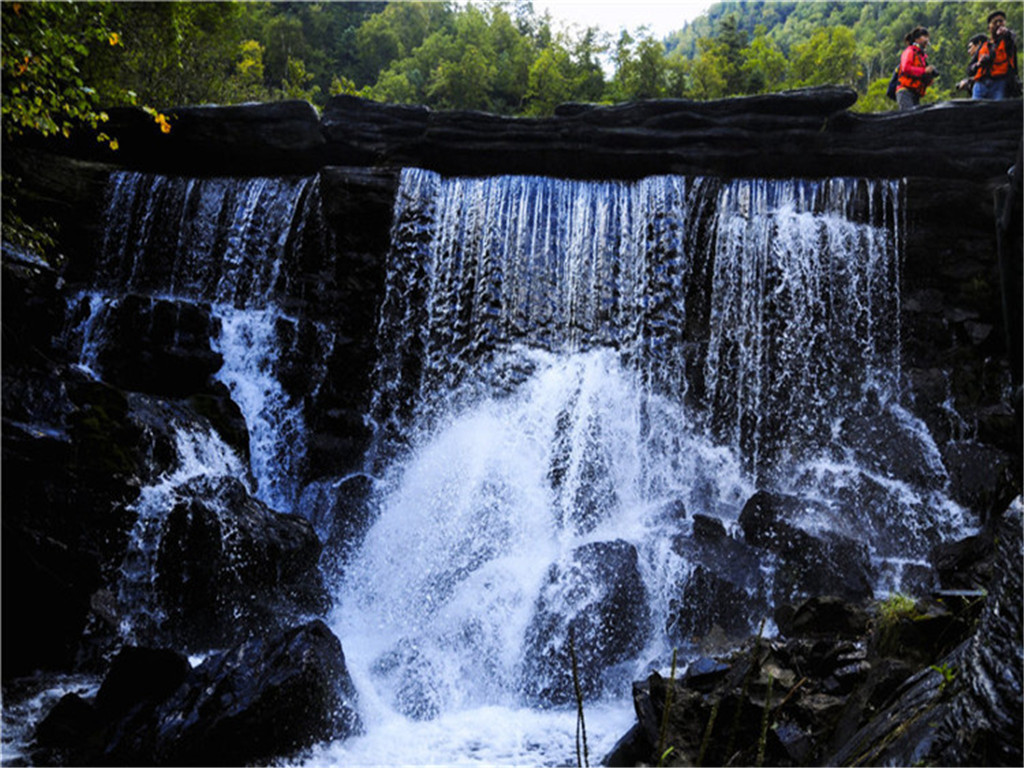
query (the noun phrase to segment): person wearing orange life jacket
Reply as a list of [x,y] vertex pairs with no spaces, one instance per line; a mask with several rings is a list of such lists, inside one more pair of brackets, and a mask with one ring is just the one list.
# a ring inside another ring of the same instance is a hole
[[1017,95],[1015,91],[1018,82],[1017,73],[1017,55],[1015,34],[1006,26],[1006,14],[1002,11],[996,10],[988,16],[989,39],[979,47],[978,60],[979,66],[974,76],[974,84],[972,95],[974,99],[1002,100]]
[[935,67],[927,64],[927,55],[925,51],[930,41],[928,29],[916,26],[905,38],[907,45],[900,58],[899,76],[896,97],[898,108],[902,111],[918,106],[930,83],[938,75]]
[[967,76],[956,83],[956,90],[967,90],[969,95],[972,93],[976,74],[981,65],[978,61],[978,55],[982,44],[986,42],[988,38],[985,34],[976,34],[970,38],[967,49],[969,60],[969,64],[967,70]]

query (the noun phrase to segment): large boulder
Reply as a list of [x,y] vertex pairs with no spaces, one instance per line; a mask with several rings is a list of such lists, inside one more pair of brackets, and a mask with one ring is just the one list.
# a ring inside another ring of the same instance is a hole
[[578,547],[565,559],[552,565],[536,602],[535,613],[526,633],[521,683],[524,696],[542,706],[566,704],[575,700],[573,650],[581,693],[588,698],[600,695],[604,689],[607,669],[637,654],[646,641],[649,610],[646,591],[640,574],[636,549],[628,542],[618,540],[609,542],[596,542]]
[[308,521],[297,515],[277,513],[249,494],[242,483],[233,477],[202,477],[187,482],[174,491],[178,501],[163,521],[156,557],[154,581],[160,606],[167,616],[163,632],[193,648],[209,648],[255,635],[302,613],[324,610],[326,598],[317,565],[322,547]]
[[94,765],[263,765],[320,741],[344,738],[362,730],[355,690],[348,672],[340,642],[320,620],[244,642],[210,657],[193,669],[182,655],[163,649],[125,648],[115,659],[93,703],[69,693],[47,715],[37,728],[35,760],[41,764]]
[[1013,765],[1021,764],[1023,727],[1021,706],[1024,651],[1021,634],[1022,563],[1021,558],[1021,513],[1019,501],[1004,518],[995,523],[992,538],[995,558],[1002,564],[993,574],[982,614],[973,634],[942,659],[921,670],[902,685],[888,705],[839,746],[826,763],[832,765],[864,764]]
[[864,544],[829,530],[823,530],[813,534],[793,524],[815,505],[796,497],[759,491],[746,502],[740,514],[739,523],[747,543],[771,553],[775,556],[772,593],[776,604],[814,595],[832,595],[849,600],[865,599],[873,594],[873,572],[869,552]]
[[730,537],[720,519],[696,513],[693,518],[690,535],[678,535],[673,542],[673,548],[678,554],[694,564],[686,579],[675,588],[677,596],[670,601],[666,630],[673,641],[683,644],[697,643],[715,630],[719,639],[736,640],[746,636],[757,622],[758,615],[765,615],[767,603],[759,559],[754,549],[744,542]]

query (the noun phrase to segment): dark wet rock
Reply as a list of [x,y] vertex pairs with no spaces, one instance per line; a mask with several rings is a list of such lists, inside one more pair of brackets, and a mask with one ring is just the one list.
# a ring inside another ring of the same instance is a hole
[[39,723],[35,730],[34,739],[37,749],[35,757],[38,764],[64,764],[67,759],[66,751],[79,748],[102,727],[102,719],[93,706],[77,693],[69,693],[64,695]]
[[208,307],[189,302],[157,299],[136,295],[129,295],[120,299],[110,316],[107,328],[108,338],[99,357],[99,363],[105,380],[123,389],[173,397],[182,397],[212,390],[210,378],[222,365],[222,357],[211,349],[210,340],[216,329]]
[[188,398],[188,404],[195,413],[205,418],[227,444],[234,450],[244,463],[248,464],[250,457],[250,445],[248,429],[243,415],[238,405],[232,398],[227,386],[220,381],[213,382],[207,392],[197,393]]
[[727,637],[738,639],[748,635],[756,618],[757,609],[764,605],[758,594],[750,594],[744,586],[721,576],[709,567],[697,564],[682,586],[681,597],[670,601],[667,631],[670,637],[683,643],[694,642],[711,631],[712,627],[719,626]]
[[998,448],[967,441],[955,441],[946,445],[943,451],[943,460],[949,474],[950,497],[977,514],[983,520],[1004,510],[1011,501],[1020,493],[1019,470],[1019,460]]
[[807,599],[789,611],[778,609],[776,613],[776,621],[780,631],[785,636],[794,637],[832,636],[843,637],[861,636],[866,632],[870,615],[861,607],[833,596],[820,596]]
[[59,297],[60,272],[35,254],[4,241],[2,249],[2,282],[4,362],[5,368],[20,362],[41,362],[39,356],[52,350],[54,339],[64,323],[63,301]]
[[1021,643],[1021,517],[1019,507],[998,523],[995,539],[996,557],[1005,565],[994,573],[984,610],[973,634],[937,663],[919,671],[900,688],[893,702],[839,747],[830,758],[829,763],[911,764],[919,761],[943,765],[1017,765],[1022,760],[1022,666],[1024,647]]
[[650,753],[650,749],[641,726],[637,723],[622,737],[616,743],[606,756],[602,759],[600,764],[612,768],[629,768],[643,763]]
[[156,558],[154,583],[168,617],[164,631],[192,648],[208,648],[252,636],[304,612],[317,611],[325,608],[325,597],[317,564],[322,548],[309,522],[297,515],[277,513],[250,495],[240,481],[226,477],[199,477],[175,489],[179,500],[164,520]]
[[931,488],[941,487],[945,480],[942,469],[924,434],[915,433],[908,421],[908,415],[899,409],[887,408],[875,412],[845,419],[840,430],[844,444],[851,447],[859,465],[872,470],[882,476],[909,482],[916,487]]
[[[75,658],[78,643],[90,610],[90,596],[100,585],[100,566],[95,553],[78,551],[66,538],[58,539],[8,519],[5,505],[2,539],[2,556],[7,577],[3,579],[2,596],[5,622],[19,629],[5,637],[2,649],[4,677],[28,674],[37,668],[70,669]],[[5,474],[12,469],[5,466]]]
[[637,552],[631,544],[618,540],[584,545],[574,550],[568,560],[551,565],[526,634],[522,675],[523,694],[540,705],[561,705],[575,700],[570,645],[574,644],[581,690],[588,699],[600,695],[604,688],[603,676],[607,669],[629,658],[643,646],[648,618],[647,596],[639,570]]
[[356,693],[347,670],[341,644],[320,620],[241,643],[191,669],[183,658],[167,650],[127,649],[117,658],[93,705],[79,699],[58,706],[40,727],[47,750],[36,755],[59,765],[248,765],[279,757],[324,740],[345,738],[361,730]]
[[686,671],[684,680],[687,687],[700,691],[710,690],[730,669],[728,665],[707,657],[700,657],[690,664]]
[[729,536],[720,519],[697,513],[693,516],[691,535],[677,535],[673,541],[673,549],[695,565],[685,581],[676,586],[676,596],[670,600],[667,629],[674,641],[691,644],[695,642],[702,647],[738,640],[750,632],[757,619],[767,609],[767,599],[757,556],[750,546]]
[[938,545],[930,552],[930,560],[938,576],[942,588],[956,590],[977,590],[990,582],[995,564],[992,528],[986,528],[977,534]]
[[259,167],[264,174],[308,173],[315,170],[323,143],[317,111],[309,102],[291,100],[266,103],[252,103],[230,106],[205,105],[176,107],[165,111],[173,129],[165,135],[150,115],[137,108],[117,108],[108,110],[110,120],[107,125],[112,134],[118,137],[119,149],[114,153],[85,136],[74,137],[76,150],[96,160],[132,162],[149,168],[165,170],[206,167],[206,173],[221,174],[236,172],[241,167]]
[[795,497],[759,491],[747,501],[740,515],[739,522],[747,542],[774,554],[777,559],[772,590],[776,604],[811,595],[833,595],[849,600],[864,599],[872,594],[872,570],[867,547],[830,530],[812,534],[787,521],[797,519],[815,505]]
[[[821,629],[785,639],[753,638],[729,654],[694,663],[695,674],[671,681],[656,673],[633,686],[637,723],[614,757],[654,765],[669,746],[672,750],[664,764],[823,765],[880,764],[1017,765],[1021,754],[1021,664],[1023,653],[1020,634],[1021,540],[1020,512],[1017,508],[998,520],[995,536],[987,540],[1007,567],[994,574],[981,616],[968,610],[951,611],[938,601],[923,600],[895,621],[876,604],[867,607],[868,622],[860,608],[820,596],[795,607],[789,617],[821,618]],[[896,642],[885,645],[882,627],[895,627]]]
[[95,706],[99,714],[107,720],[114,720],[142,704],[165,701],[185,680],[190,671],[188,660],[180,654],[170,650],[127,646],[120,651],[113,661],[96,695]]
[[340,576],[348,559],[358,546],[371,521],[371,500],[375,482],[369,475],[359,474],[334,481],[321,488],[313,522],[325,542],[321,563],[327,576]]
[[196,764],[243,765],[306,747],[319,740],[344,738],[361,730],[354,687],[346,669],[341,644],[322,622],[316,621],[262,640],[250,641],[225,654],[211,658],[195,669],[184,687],[155,713],[160,724],[155,741],[155,755],[159,764]]

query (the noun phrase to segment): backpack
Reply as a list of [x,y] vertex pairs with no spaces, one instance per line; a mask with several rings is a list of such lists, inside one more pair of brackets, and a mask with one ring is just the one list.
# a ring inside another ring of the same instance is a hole
[[896,99],[896,91],[899,84],[900,65],[897,65],[887,86],[886,95],[888,99],[895,101]]

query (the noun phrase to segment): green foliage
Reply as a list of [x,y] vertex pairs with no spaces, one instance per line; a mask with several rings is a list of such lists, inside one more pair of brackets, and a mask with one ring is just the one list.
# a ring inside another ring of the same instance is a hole
[[[942,72],[924,102],[964,97],[953,88],[966,69],[966,40],[984,28],[989,5],[972,2],[805,2],[754,0],[720,2],[662,42],[642,27],[624,31],[615,40],[593,28],[561,29],[523,0],[480,0],[466,3],[442,2],[41,2],[3,3],[3,126],[5,138],[27,131],[64,135],[83,123],[101,134],[107,106],[139,102],[163,106],[299,98],[321,105],[332,95],[345,93],[395,103],[420,103],[437,108],[484,109],[504,114],[548,115],[562,101],[614,102],[664,97],[710,99],[827,84],[848,85],[858,89],[860,112],[893,109],[882,89],[912,27],[923,24],[931,30],[930,62]],[[1010,27],[1019,31],[1024,23],[1021,0],[1004,3]]]
[[955,666],[943,663],[939,665],[932,665],[928,667],[941,675],[943,679],[940,685],[940,692],[945,692],[957,676],[958,671]]
[[883,626],[892,625],[904,618],[912,619],[920,615],[917,606],[917,601],[914,597],[901,593],[894,593],[879,603],[878,608],[879,624]]
[[817,30],[806,42],[795,45],[792,49],[791,82],[795,87],[803,87],[821,85],[843,85],[854,86],[860,74],[853,31],[844,27],[831,27]]
[[[0,18],[2,25],[2,126],[5,139],[31,131],[46,136],[61,134],[66,137],[82,124],[97,130],[108,118],[102,107],[129,101],[133,95],[106,82],[101,89],[83,73],[83,65],[90,56],[94,57],[105,48],[122,48],[121,35],[113,28],[110,8],[102,4],[24,3],[3,3]],[[98,138],[106,141],[109,137],[99,132]]]
[[[776,2],[772,0],[746,0],[715,3],[707,12],[668,37],[665,42],[669,56],[695,63],[708,57],[709,41],[735,41],[739,32],[751,35],[750,43],[741,51],[743,69],[765,80],[760,92],[822,84],[850,85],[859,92],[858,111],[882,111],[895,108],[875,83],[884,78],[886,83],[905,45],[904,36],[915,26],[926,26],[930,32],[929,62],[943,73],[932,85],[922,103],[965,97],[955,90],[955,84],[964,74],[967,66],[966,43],[973,34],[986,31],[985,17],[996,5],[973,2],[846,2],[835,0],[816,2]],[[695,98],[708,98],[702,94],[729,95],[757,91],[753,82],[740,89],[726,77],[726,94],[699,78],[693,84]],[[1016,0],[998,5],[1008,13],[1008,26],[1019,33],[1024,27],[1024,4]],[[727,76],[729,63],[717,62],[719,72]],[[728,26],[730,18],[736,21],[736,30]],[[778,54],[766,54],[768,46]]]

